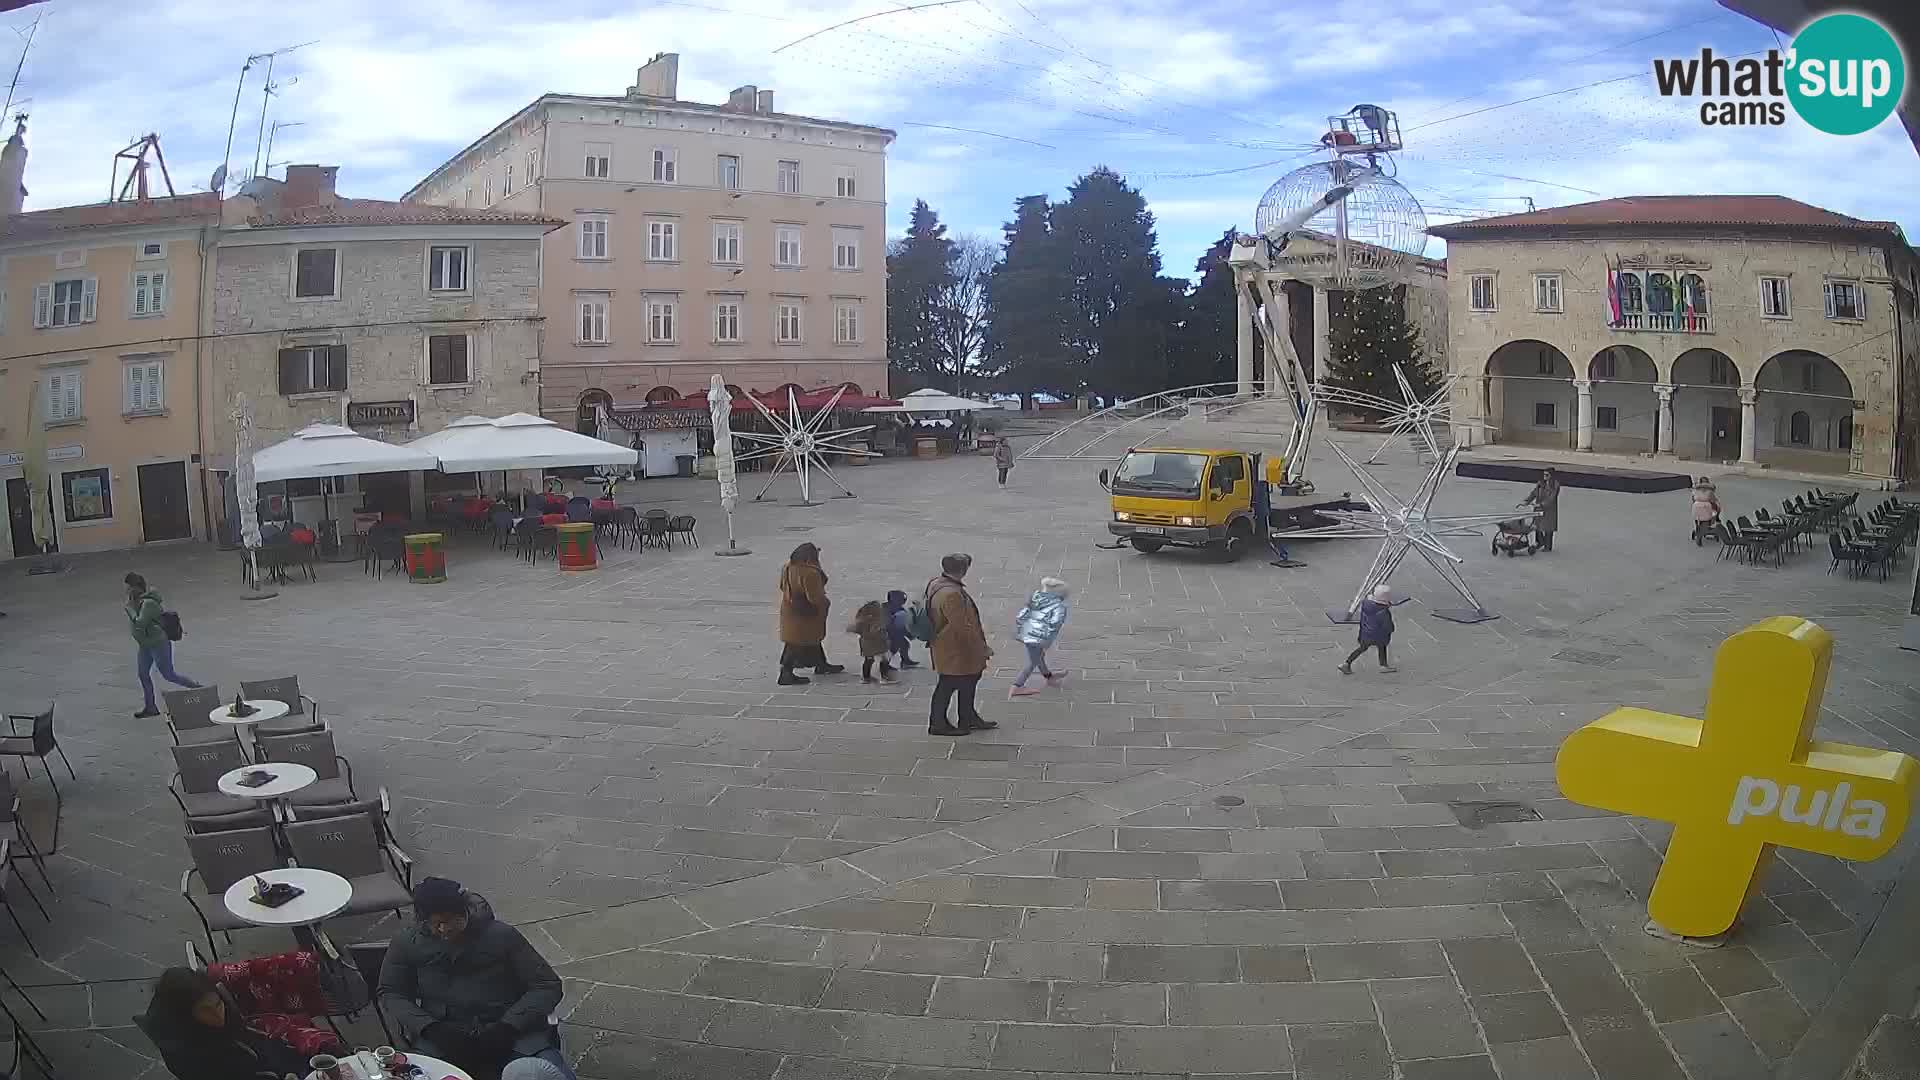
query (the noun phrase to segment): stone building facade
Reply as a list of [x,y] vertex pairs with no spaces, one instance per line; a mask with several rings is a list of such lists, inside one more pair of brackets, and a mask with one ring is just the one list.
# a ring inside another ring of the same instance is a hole
[[662,53],[640,69],[625,96],[544,95],[438,167],[402,198],[411,204],[491,208],[556,217],[568,226],[546,236],[540,306],[550,328],[541,369],[541,408],[553,419],[592,425],[600,407],[622,409],[702,391],[713,374],[742,389],[767,391],[789,383],[811,388],[850,382],[871,394],[887,392],[885,257],[886,151],[895,134],[889,130],[774,111],[773,91],[741,86],[720,106],[678,99],[678,55]]
[[[205,410],[211,435],[210,465],[224,473],[233,467],[234,399],[245,392],[254,412],[257,445],[269,445],[312,423],[342,424],[372,438],[403,443],[440,429],[461,416],[537,412],[542,325],[538,302],[541,238],[562,224],[536,215],[337,198],[331,167],[292,166],[284,183],[257,180],[242,197],[230,200],[213,272]],[[407,481],[364,478],[368,488]]]
[[1456,441],[1494,441],[1607,452],[1654,454],[1841,474],[1887,483],[1915,476],[1920,384],[1920,263],[1894,223],[1860,220],[1777,196],[1654,196],[1617,199],[1433,227],[1430,232],[1447,240]]

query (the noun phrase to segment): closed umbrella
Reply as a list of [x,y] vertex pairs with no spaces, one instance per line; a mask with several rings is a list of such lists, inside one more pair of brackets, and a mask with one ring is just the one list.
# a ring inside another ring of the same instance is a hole
[[49,464],[47,456],[46,436],[41,407],[41,384],[36,381],[27,399],[27,440],[22,460],[23,478],[28,489],[31,521],[37,559],[31,572],[52,572],[58,569],[57,565],[49,565],[44,556],[53,548],[55,538]]
[[241,542],[247,554],[251,592],[245,595],[251,599],[264,599],[278,594],[270,591],[264,592],[259,589],[257,555],[262,540],[257,513],[257,484],[253,457],[255,436],[252,406],[244,392],[236,396],[232,417],[235,427],[235,480]]
[[715,374],[711,378],[707,397],[714,431],[714,451],[716,458],[716,470],[722,506],[727,516],[728,542],[726,550],[716,550],[716,555],[729,556],[751,554],[750,550],[736,547],[734,538],[733,513],[738,494],[736,466],[730,422],[732,396],[726,388],[720,375]]

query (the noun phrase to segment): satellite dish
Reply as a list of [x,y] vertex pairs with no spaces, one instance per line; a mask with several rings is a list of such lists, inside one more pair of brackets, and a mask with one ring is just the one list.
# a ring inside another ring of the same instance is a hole
[[211,176],[209,184],[209,190],[218,193],[223,191],[227,176],[227,166],[223,164],[215,169]]

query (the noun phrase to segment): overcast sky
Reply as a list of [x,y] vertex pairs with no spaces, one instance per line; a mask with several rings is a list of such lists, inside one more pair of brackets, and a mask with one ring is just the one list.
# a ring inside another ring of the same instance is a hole
[[[0,18],[17,30],[43,19],[16,96],[29,99],[29,209],[100,200],[108,195],[113,152],[147,131],[158,131],[177,187],[202,189],[223,155],[239,71],[248,54],[312,42],[278,60],[269,123],[280,121],[273,162],[338,163],[343,194],[395,198],[447,157],[544,91],[619,95],[652,53],[681,53],[681,97],[715,103],[743,82],[776,90],[778,110],[884,125],[899,131],[889,162],[889,218],[897,231],[916,197],[928,200],[954,228],[997,234],[1016,196],[1044,192],[1059,198],[1075,176],[1104,163],[1143,188],[1156,215],[1168,271],[1187,274],[1202,250],[1228,226],[1249,227],[1261,192],[1288,169],[1306,162],[1326,116],[1369,101],[1398,111],[1407,137],[1398,175],[1438,221],[1484,210],[1511,211],[1636,193],[1780,193],[1859,217],[1898,220],[1911,238],[1920,235],[1920,159],[1895,118],[1861,137],[1825,137],[1791,117],[1785,128],[1703,128],[1693,105],[1658,98],[1649,75],[1651,57],[1748,53],[1774,44],[1769,30],[1704,0],[1647,5],[1530,0],[1351,0],[1335,5],[1225,3],[1220,0],[968,0],[887,14],[817,34],[839,22],[899,7],[888,0],[404,0],[266,4],[178,0],[52,0]],[[233,171],[251,167],[263,99],[257,70],[241,94]],[[1503,108],[1488,107],[1585,86]]]

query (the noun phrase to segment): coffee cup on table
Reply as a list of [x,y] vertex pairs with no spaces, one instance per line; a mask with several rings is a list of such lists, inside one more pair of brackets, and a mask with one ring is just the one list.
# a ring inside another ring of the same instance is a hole
[[320,1080],[348,1080],[344,1069],[339,1060],[330,1054],[316,1054],[310,1058],[309,1065]]

